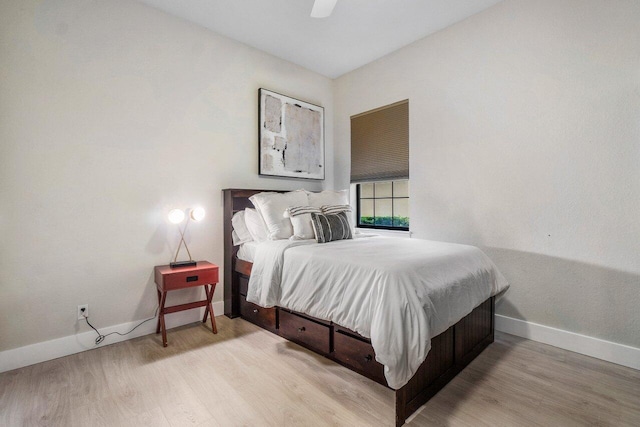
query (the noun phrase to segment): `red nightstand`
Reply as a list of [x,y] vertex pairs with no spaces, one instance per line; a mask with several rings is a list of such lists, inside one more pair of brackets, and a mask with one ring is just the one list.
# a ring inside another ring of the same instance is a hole
[[[211,302],[219,276],[219,267],[206,261],[198,261],[196,266],[176,268],[171,268],[167,265],[157,266],[154,269],[156,283],[159,303],[159,318],[156,333],[162,331],[163,347],[167,347],[166,329],[164,315],[170,313],[201,307],[206,307],[203,322],[204,324],[210,314],[213,333],[217,335],[217,329],[215,321],[214,313]],[[166,296],[168,291],[187,288],[197,286],[204,286],[207,297],[205,300],[168,307],[165,307]]]

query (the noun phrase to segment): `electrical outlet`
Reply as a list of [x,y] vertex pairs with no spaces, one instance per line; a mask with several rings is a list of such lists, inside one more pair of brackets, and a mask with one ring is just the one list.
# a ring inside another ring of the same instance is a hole
[[82,305],[78,305],[77,308],[77,318],[78,320],[82,320],[89,315],[88,310],[88,304],[84,304]]

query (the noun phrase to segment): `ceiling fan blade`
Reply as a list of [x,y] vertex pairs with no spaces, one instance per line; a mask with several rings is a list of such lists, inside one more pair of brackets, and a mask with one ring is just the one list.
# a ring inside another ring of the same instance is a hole
[[336,4],[337,0],[315,0],[313,8],[311,12],[311,17],[316,18],[324,18],[330,16]]

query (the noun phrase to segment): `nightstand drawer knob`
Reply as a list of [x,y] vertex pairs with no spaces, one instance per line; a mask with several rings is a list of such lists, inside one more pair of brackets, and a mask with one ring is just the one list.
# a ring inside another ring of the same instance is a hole
[[260,311],[258,309],[254,309],[253,312],[253,313],[257,313]]
[[189,276],[186,278],[186,282],[193,282],[198,281],[198,276]]
[[305,327],[301,327],[296,330],[299,332],[304,332],[306,330]]

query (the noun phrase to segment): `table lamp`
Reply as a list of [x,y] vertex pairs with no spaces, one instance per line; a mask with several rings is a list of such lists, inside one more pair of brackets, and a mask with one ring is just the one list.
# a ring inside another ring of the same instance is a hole
[[[187,267],[196,266],[197,262],[193,260],[185,240],[183,238],[190,220],[199,221],[203,219],[205,215],[205,210],[201,207],[191,208],[187,217],[182,209],[173,209],[168,214],[168,220],[172,223],[178,225],[183,222],[186,216],[186,222],[184,228],[182,229],[178,226],[181,236],[180,242],[175,254],[173,262],[170,262],[170,268]],[[177,261],[178,254],[183,243],[190,259],[187,261]]]

